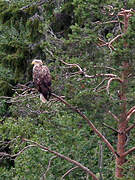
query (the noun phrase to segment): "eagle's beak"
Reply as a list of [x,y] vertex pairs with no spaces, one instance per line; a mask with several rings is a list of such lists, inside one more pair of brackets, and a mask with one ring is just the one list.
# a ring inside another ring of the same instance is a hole
[[31,64],[34,65],[35,63],[33,60]]

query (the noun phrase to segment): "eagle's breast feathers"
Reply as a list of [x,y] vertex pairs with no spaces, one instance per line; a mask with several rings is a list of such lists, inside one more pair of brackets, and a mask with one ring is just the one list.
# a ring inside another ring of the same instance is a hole
[[51,93],[51,75],[49,70],[48,67],[43,65],[44,64],[36,63],[38,64],[34,63],[32,64],[34,64],[33,71],[33,80],[35,85],[37,89],[40,93],[40,99],[44,102],[45,100],[49,100]]

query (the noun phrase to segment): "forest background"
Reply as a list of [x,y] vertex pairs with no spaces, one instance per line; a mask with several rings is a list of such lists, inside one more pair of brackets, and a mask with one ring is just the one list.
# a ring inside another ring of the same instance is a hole
[[[115,1],[111,0],[106,1],[96,0],[43,0],[39,1],[33,0],[11,0],[7,1],[1,0],[0,3],[0,180],[9,179],[18,180],[22,179],[31,180],[76,179],[105,179],[112,180],[116,178],[135,180],[135,146],[135,123],[134,119],[135,105],[135,75],[134,71],[135,59],[135,0],[123,1],[119,0]],[[41,59],[49,67],[52,77],[52,88],[53,94],[50,100],[44,104],[40,103],[39,95],[32,82],[32,67],[31,63],[34,58]],[[120,155],[120,139],[123,140],[123,149],[127,152],[126,156]],[[125,117],[125,121],[130,120],[124,131],[120,130],[121,123]],[[42,147],[48,147],[54,152],[50,152]],[[58,157],[57,152],[65,156]],[[74,164],[77,162],[81,164]],[[126,117],[123,116],[124,112]]]

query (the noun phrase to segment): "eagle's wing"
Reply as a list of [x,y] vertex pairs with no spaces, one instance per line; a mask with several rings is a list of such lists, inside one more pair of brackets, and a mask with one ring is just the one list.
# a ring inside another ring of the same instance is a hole
[[39,92],[43,95],[46,100],[49,100],[51,93],[51,77],[50,72],[47,66],[36,66],[33,70],[33,80],[35,85]]

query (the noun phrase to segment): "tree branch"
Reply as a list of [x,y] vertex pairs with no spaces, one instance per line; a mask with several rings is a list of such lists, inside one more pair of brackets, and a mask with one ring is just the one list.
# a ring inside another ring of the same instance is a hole
[[110,80],[109,78],[106,89],[108,94],[109,94],[109,89],[110,85],[113,80],[120,81],[118,82],[122,83],[122,80],[119,78],[111,78]]
[[102,124],[106,127],[107,127],[112,130],[118,134],[119,132],[115,129],[104,123]]
[[78,168],[78,166],[76,166],[72,168],[67,171],[61,178],[61,180],[63,180],[65,177],[66,176],[72,172],[74,170]]
[[118,122],[119,122],[119,118],[114,114],[110,111],[108,111],[109,115],[110,113],[114,119]]
[[67,63],[62,60],[60,60],[62,63],[71,67],[76,67],[80,70],[77,72],[76,73],[76,74],[80,74],[84,76],[82,77],[89,78],[93,78],[91,79],[98,77],[108,77],[113,78],[118,76],[114,74],[101,74],[103,73],[99,74],[96,74],[91,76],[86,74],[85,70],[84,72],[83,69],[77,64],[73,64]]
[[129,150],[122,154],[121,153],[121,157],[125,157],[126,156],[132,152],[135,151],[135,147],[134,147],[130,149]]
[[105,81],[109,79],[110,78],[104,78],[94,89],[93,91],[97,91],[97,90]]
[[131,116],[135,111],[135,106],[134,106],[127,112],[127,116],[126,121],[130,121],[129,120]]
[[109,142],[96,128],[90,120],[78,109],[74,107],[62,98],[58,96],[53,93],[52,92],[52,96],[58,99],[67,106],[75,112],[79,114],[82,118],[86,120],[89,125],[98,136],[100,137],[110,150],[115,156],[116,158],[118,155],[111,144]]
[[47,180],[46,176],[48,171],[49,171],[51,164],[52,160],[58,156],[52,156],[49,161],[48,166],[46,171],[43,175],[43,180]]
[[128,127],[125,131],[126,133],[131,132],[129,131],[135,127],[135,122],[134,124]]
[[4,152],[0,152],[0,157],[6,158],[7,157],[15,158],[25,151],[26,150],[32,147],[36,147],[36,145],[29,145],[25,147],[16,154],[12,155]]
[[96,174],[92,174],[94,173],[88,169],[88,168],[84,166],[80,163],[74,160],[70,159],[70,158],[59,153],[50,149],[49,148],[39,144],[31,140],[25,139],[22,140],[25,142],[29,142],[34,144],[30,146],[36,146],[40,148],[45,151],[47,151],[51,153],[56,155],[56,156],[66,160],[71,163],[74,164],[85,171],[87,173],[94,179],[92,180],[98,180],[95,175]]

